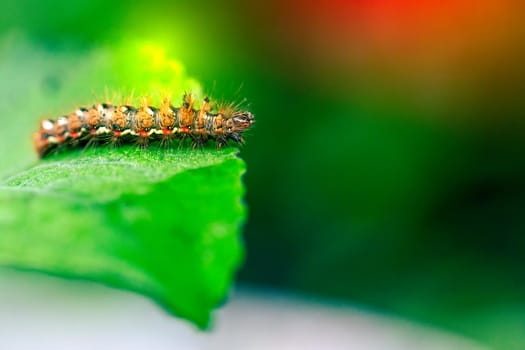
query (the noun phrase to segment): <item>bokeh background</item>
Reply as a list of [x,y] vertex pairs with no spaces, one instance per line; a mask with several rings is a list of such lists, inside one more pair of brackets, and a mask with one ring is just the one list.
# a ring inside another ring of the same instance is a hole
[[392,1],[368,0],[311,2],[294,0],[244,1],[119,1],[3,1],[0,34],[21,33],[49,50],[58,52],[87,52],[94,48],[137,39],[159,43],[216,97],[239,101],[246,98],[258,122],[241,154],[249,166],[245,178],[250,216],[244,231],[248,257],[239,277],[241,282],[276,287],[347,300],[387,314],[397,315],[470,337],[499,349],[521,349],[525,348],[525,98],[525,4],[519,0],[404,0]]

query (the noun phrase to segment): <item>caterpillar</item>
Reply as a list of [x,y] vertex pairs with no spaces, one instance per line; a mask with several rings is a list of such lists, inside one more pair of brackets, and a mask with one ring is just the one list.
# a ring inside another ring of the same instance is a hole
[[204,98],[199,108],[195,109],[195,100],[191,94],[184,94],[181,107],[173,107],[170,98],[164,98],[158,108],[150,106],[146,98],[138,108],[126,104],[114,105],[107,103],[96,104],[89,108],[79,108],[75,111],[56,119],[46,119],[41,121],[39,130],[34,135],[34,147],[38,156],[42,158],[63,147],[85,147],[92,144],[109,144],[116,145],[134,143],[145,148],[150,142],[157,141],[166,146],[174,139],[184,140],[189,137],[193,148],[201,147],[209,140],[215,140],[218,149],[224,146],[231,140],[240,144],[244,143],[243,132],[255,122],[253,114],[247,111],[242,111],[232,105],[223,106],[219,107],[217,112],[212,112],[212,108],[209,98]]

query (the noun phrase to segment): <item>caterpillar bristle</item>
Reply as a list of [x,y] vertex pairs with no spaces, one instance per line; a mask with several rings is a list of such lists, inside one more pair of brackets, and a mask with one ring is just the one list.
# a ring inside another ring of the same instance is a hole
[[174,140],[179,140],[180,149],[189,137],[193,149],[201,148],[210,140],[214,140],[218,149],[226,145],[229,139],[240,144],[245,143],[242,135],[254,122],[253,114],[240,108],[242,103],[221,103],[216,107],[207,96],[198,102],[191,93],[185,93],[182,97],[182,104],[178,107],[173,107],[170,94],[164,94],[158,107],[152,106],[150,96],[142,96],[137,107],[132,106],[131,99],[125,99],[123,104],[114,105],[109,102],[97,103],[89,108],[80,108],[55,120],[46,119],[41,122],[38,132],[34,134],[33,142],[37,155],[41,157],[70,148],[85,148],[97,146],[109,146],[116,147],[126,144],[136,144],[141,148],[147,148],[149,144],[157,142],[163,147],[171,146]]

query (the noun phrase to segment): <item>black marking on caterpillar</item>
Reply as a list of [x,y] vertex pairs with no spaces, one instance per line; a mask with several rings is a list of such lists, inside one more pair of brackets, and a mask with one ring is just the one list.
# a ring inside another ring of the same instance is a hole
[[165,98],[158,108],[150,106],[145,100],[139,107],[135,107],[127,105],[112,105],[108,103],[97,104],[90,108],[80,108],[70,114],[54,120],[48,119],[41,121],[39,130],[34,136],[34,146],[39,157],[44,157],[53,151],[63,147],[86,147],[92,144],[107,144],[116,145],[134,143],[146,148],[149,143],[158,141],[163,145],[168,145],[175,139],[183,140],[187,138],[191,138],[193,148],[201,147],[209,140],[214,140],[218,148],[227,144],[229,140],[242,144],[244,141],[242,133],[254,123],[254,117],[250,112],[240,110],[232,105],[219,107],[217,112],[213,112],[208,98],[204,98],[199,110],[194,108],[195,100],[190,94],[184,94],[181,107],[173,107],[169,98]]

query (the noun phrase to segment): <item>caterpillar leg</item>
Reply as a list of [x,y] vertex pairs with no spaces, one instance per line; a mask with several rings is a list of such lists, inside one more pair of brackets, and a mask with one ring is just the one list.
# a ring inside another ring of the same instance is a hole
[[193,138],[192,143],[192,149],[202,148],[206,143],[208,139],[207,138],[206,136],[197,136]]
[[166,148],[170,147],[173,143],[174,137],[172,134],[167,134],[169,135],[162,135],[160,139],[160,147],[165,148]]
[[136,141],[139,148],[143,149],[147,149],[149,144],[149,141],[148,137],[138,137]]
[[98,138],[94,132],[90,132],[89,134],[84,137],[82,141],[84,142],[83,151],[89,148],[91,148],[95,147],[98,143]]
[[243,137],[239,134],[235,133],[233,133],[229,135],[229,138],[242,145],[243,143],[244,145],[245,141]]
[[228,144],[228,141],[226,137],[220,137],[216,139],[216,146],[217,150],[221,150],[220,149]]
[[188,137],[187,134],[181,134],[178,138],[179,142],[178,143],[178,147],[179,151],[180,149],[184,148],[184,144],[186,141]]

